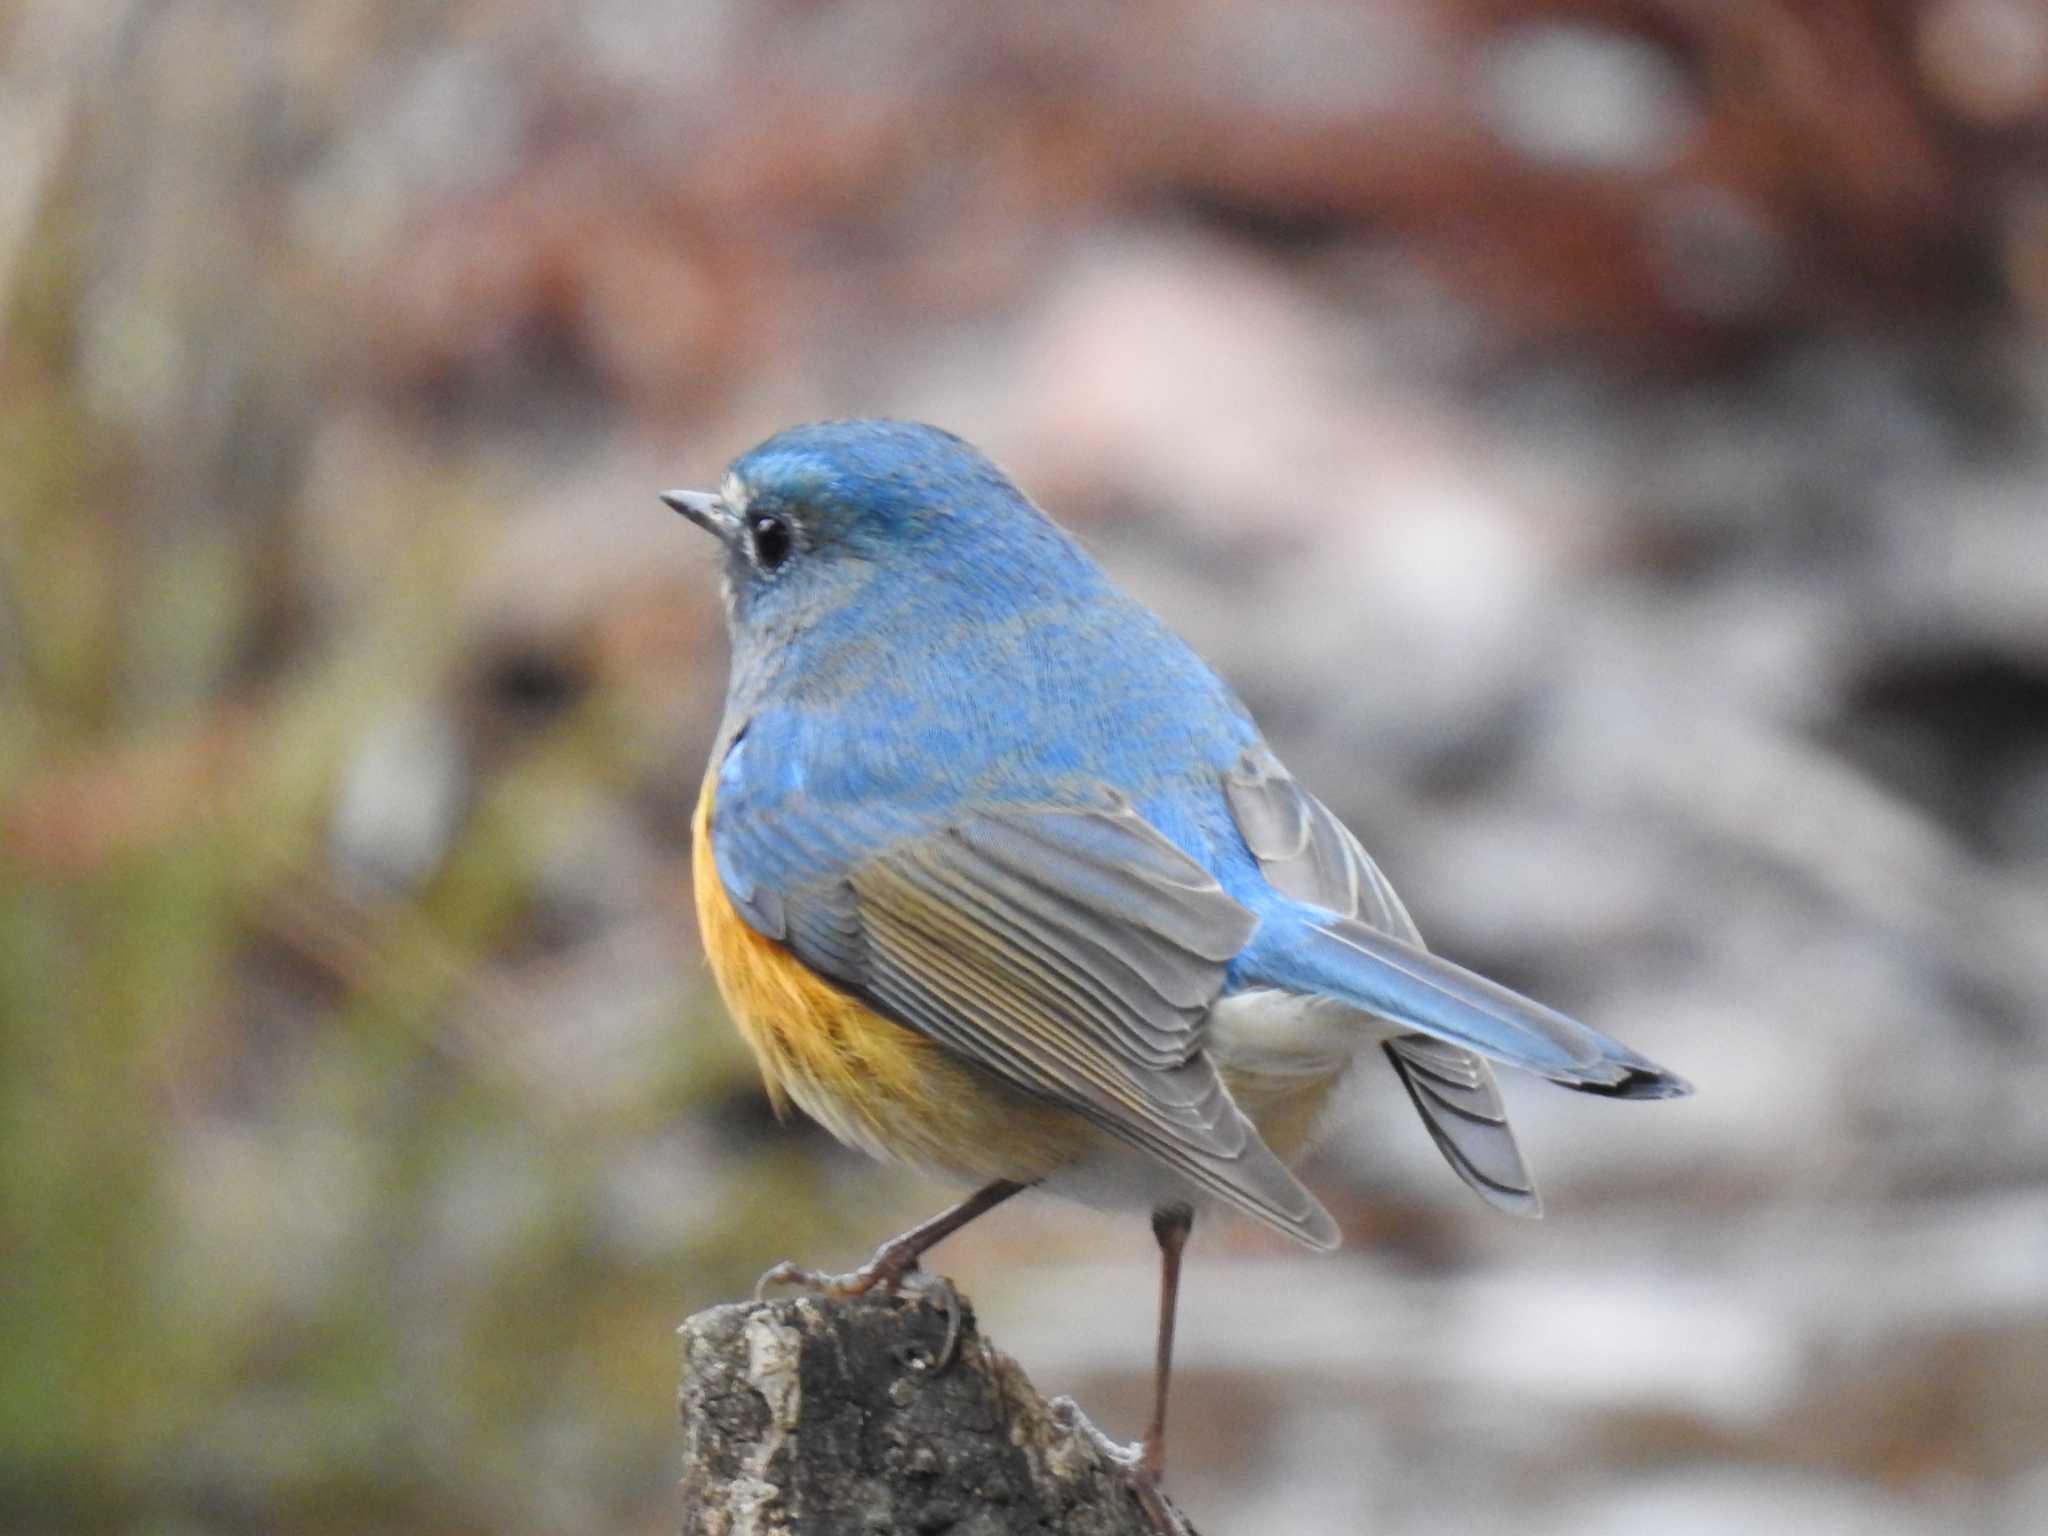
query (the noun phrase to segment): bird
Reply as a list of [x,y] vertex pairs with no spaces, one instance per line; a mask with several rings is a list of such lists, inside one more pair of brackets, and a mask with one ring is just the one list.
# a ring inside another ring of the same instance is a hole
[[1340,1245],[1333,1217],[1293,1171],[1354,1064],[1384,1059],[1451,1168],[1494,1207],[1532,1217],[1541,1207],[1493,1076],[1504,1065],[1585,1093],[1635,1101],[1683,1096],[1687,1083],[1614,1039],[1430,952],[1387,877],[1350,831],[1286,769],[1225,681],[979,451],[957,435],[915,422],[863,418],[789,427],[734,459],[716,491],[670,490],[660,500],[718,541],[730,659],[726,702],[692,820],[695,905],[710,971],[780,1110],[792,1102],[850,1146],[975,1188],[962,1202],[889,1241],[846,1276],[779,1265],[763,1276],[851,1296],[920,1282],[919,1258],[939,1241],[1028,1187],[1150,1215],[1162,1269],[1151,1417],[1142,1441],[1120,1453],[1155,1525],[1178,1530],[1163,1492],[1166,1413],[1182,1256],[1198,1209],[1231,1208],[1317,1251]]

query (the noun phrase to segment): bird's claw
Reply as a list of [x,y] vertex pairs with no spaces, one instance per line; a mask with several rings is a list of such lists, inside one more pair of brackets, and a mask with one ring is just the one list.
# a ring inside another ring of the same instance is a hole
[[1162,1493],[1159,1470],[1143,1441],[1128,1444],[1114,1440],[1087,1418],[1073,1398],[1061,1395],[1049,1404],[1057,1421],[1085,1439],[1108,1462],[1123,1472],[1129,1481],[1133,1493],[1158,1536],[1198,1536],[1191,1525]]
[[937,1306],[944,1314],[946,1325],[945,1333],[937,1355],[931,1360],[929,1369],[935,1373],[944,1370],[955,1357],[962,1329],[964,1305],[957,1289],[949,1278],[914,1267],[897,1282],[896,1292],[915,1294],[920,1300]]
[[841,1300],[856,1299],[880,1287],[886,1294],[896,1294],[911,1275],[920,1271],[915,1256],[904,1256],[885,1245],[866,1263],[847,1273],[833,1274],[800,1266],[788,1260],[776,1264],[762,1274],[755,1286],[754,1300],[761,1301],[770,1285],[789,1284]]
[[782,1261],[762,1274],[754,1289],[754,1301],[762,1301],[769,1286],[792,1285],[835,1299],[851,1300],[878,1290],[889,1296],[908,1294],[936,1305],[944,1314],[947,1328],[940,1348],[928,1369],[942,1371],[954,1357],[962,1330],[963,1304],[956,1288],[949,1279],[923,1271],[915,1257],[905,1258],[885,1245],[865,1264],[846,1274],[832,1274]]
[[759,1277],[753,1290],[753,1300],[757,1303],[764,1301],[769,1287],[779,1285],[794,1285],[814,1292],[844,1299],[863,1294],[867,1287],[848,1287],[859,1278],[857,1273],[837,1276],[797,1265],[794,1261],[784,1260],[772,1266]]

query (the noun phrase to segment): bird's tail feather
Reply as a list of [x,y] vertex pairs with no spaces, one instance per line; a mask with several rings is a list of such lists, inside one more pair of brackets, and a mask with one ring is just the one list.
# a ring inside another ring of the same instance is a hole
[[1532,1218],[1542,1215],[1541,1199],[1507,1120],[1506,1111],[1487,1063],[1465,1050],[1419,1034],[1406,1034],[1383,1042],[1384,1049],[1437,1147],[1461,1178],[1493,1206],[1511,1214]]
[[[1308,923],[1284,946],[1275,948],[1265,979],[1292,991],[1335,997],[1427,1037],[1464,1048],[1494,1062],[1532,1072],[1576,1090],[1628,1099],[1672,1098],[1692,1091],[1682,1079],[1603,1034],[1414,945],[1349,919]],[[1418,1086],[1396,1052],[1396,1064],[1413,1093]]]

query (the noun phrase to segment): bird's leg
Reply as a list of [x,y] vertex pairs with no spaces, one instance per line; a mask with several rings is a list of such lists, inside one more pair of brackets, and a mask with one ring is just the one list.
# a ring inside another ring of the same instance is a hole
[[849,1273],[835,1275],[798,1266],[792,1261],[779,1262],[761,1276],[754,1290],[757,1301],[771,1284],[795,1284],[842,1300],[858,1297],[878,1288],[889,1294],[899,1293],[917,1277],[916,1288],[934,1297],[947,1315],[947,1335],[933,1369],[942,1368],[951,1358],[960,1327],[960,1304],[957,1292],[944,1277],[925,1277],[919,1267],[920,1256],[939,1242],[1027,1187],[1018,1181],[996,1180],[939,1214],[883,1243],[868,1261]]
[[1057,1419],[1086,1438],[1106,1460],[1126,1471],[1137,1498],[1158,1536],[1192,1536],[1192,1530],[1161,1492],[1165,1460],[1164,1432],[1182,1253],[1192,1227],[1193,1209],[1184,1203],[1161,1206],[1153,1212],[1153,1229],[1161,1250],[1161,1287],[1152,1419],[1142,1442],[1129,1446],[1116,1442],[1088,1420],[1070,1397],[1055,1398],[1051,1405]]
[[783,1261],[764,1273],[756,1287],[757,1299],[770,1284],[792,1283],[845,1299],[862,1295],[878,1286],[893,1292],[917,1267],[922,1253],[1025,1188],[1025,1184],[998,1179],[938,1215],[884,1242],[864,1265],[845,1275],[831,1275]]
[[1184,1528],[1160,1491],[1166,1459],[1165,1430],[1182,1254],[1192,1228],[1193,1208],[1182,1202],[1156,1208],[1151,1222],[1161,1253],[1160,1306],[1156,1350],[1153,1411],[1134,1473],[1139,1498],[1156,1527],[1163,1532],[1177,1532]]

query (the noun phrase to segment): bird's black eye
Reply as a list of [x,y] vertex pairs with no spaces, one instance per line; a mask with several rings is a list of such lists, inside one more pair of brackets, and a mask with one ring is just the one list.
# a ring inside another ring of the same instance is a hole
[[794,550],[794,538],[789,524],[781,517],[770,514],[755,514],[748,519],[748,529],[754,563],[763,571],[773,571],[782,565]]

